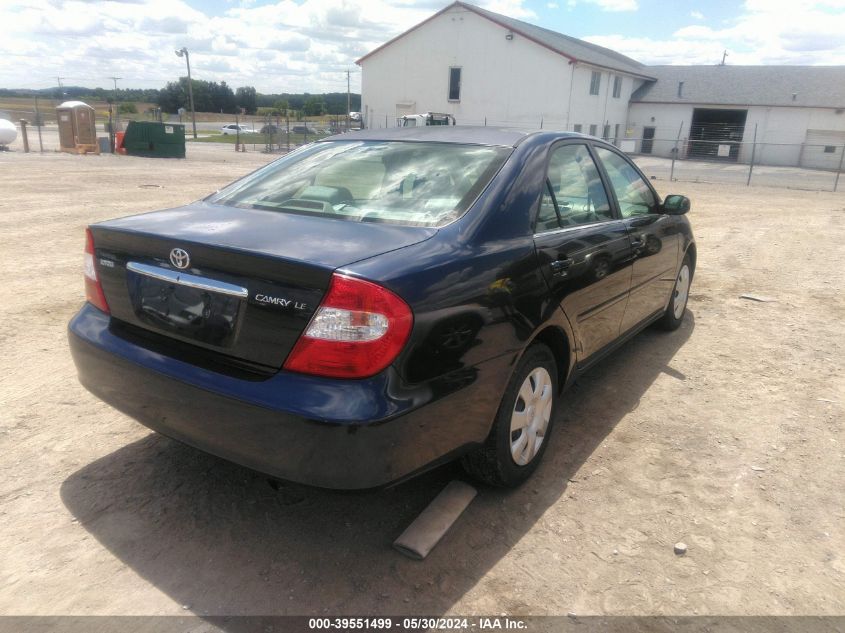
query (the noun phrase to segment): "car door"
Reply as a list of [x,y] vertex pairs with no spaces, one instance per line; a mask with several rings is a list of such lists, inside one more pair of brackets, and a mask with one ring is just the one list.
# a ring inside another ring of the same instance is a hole
[[543,274],[554,299],[563,309],[569,319],[576,338],[576,352],[579,363],[618,337],[631,281],[631,244],[625,224],[615,215],[594,159],[586,143],[565,143],[554,146],[549,153],[546,177],[535,224],[534,239]]
[[596,154],[607,176],[621,216],[630,236],[633,260],[633,267],[630,294],[620,330],[625,332],[665,309],[674,285],[678,267],[681,242],[677,218],[662,212],[662,206],[657,195],[639,171],[627,157],[606,147],[595,146]]

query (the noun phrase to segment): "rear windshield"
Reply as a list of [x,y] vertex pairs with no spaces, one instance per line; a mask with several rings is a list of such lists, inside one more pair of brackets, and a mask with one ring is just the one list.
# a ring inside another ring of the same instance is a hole
[[487,185],[511,152],[510,148],[443,143],[363,141],[331,141],[312,144],[227,187],[209,198],[210,202],[234,206],[292,213],[313,214],[361,222],[382,222],[421,226],[442,226],[461,216]]

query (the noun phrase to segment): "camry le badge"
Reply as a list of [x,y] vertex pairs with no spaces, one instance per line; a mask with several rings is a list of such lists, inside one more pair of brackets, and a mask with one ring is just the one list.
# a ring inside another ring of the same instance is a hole
[[179,269],[185,269],[189,267],[190,263],[190,258],[188,253],[184,250],[180,248],[175,248],[171,250],[169,258],[172,265]]

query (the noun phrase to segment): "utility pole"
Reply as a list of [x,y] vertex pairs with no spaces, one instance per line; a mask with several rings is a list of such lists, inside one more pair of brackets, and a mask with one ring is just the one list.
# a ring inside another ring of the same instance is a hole
[[192,118],[193,138],[197,139],[196,123],[194,103],[192,89],[192,83],[188,48],[184,47],[183,48],[175,51],[176,55],[180,57],[185,57],[186,61],[188,77],[188,89]]
[[727,50],[724,50],[722,60],[720,65],[724,66],[726,62],[726,58],[728,55],[728,54]]
[[[115,108],[115,120],[114,129],[120,130],[119,105]],[[120,77],[109,77],[113,80],[114,84],[115,98],[115,102],[117,99],[117,81],[123,78]],[[114,131],[112,129],[112,134]]]
[[63,101],[63,87],[62,80],[65,79],[61,77],[57,77],[58,86],[59,90],[58,97],[59,95],[59,101]]
[[351,104],[350,89],[350,71],[348,70],[346,71],[347,77],[347,98],[346,121],[346,130],[349,131],[350,127],[350,120],[349,116]]

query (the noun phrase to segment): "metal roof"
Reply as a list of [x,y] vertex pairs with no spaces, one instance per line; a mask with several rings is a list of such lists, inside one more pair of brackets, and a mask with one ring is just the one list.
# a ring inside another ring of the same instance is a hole
[[637,61],[609,49],[535,25],[490,11],[465,2],[456,1],[415,26],[392,39],[357,60],[358,64],[424,24],[449,10],[457,7],[472,12],[563,56],[570,60],[646,78],[652,78],[650,69]]
[[627,73],[641,77],[652,78],[649,68],[633,59],[612,50],[526,22],[512,18],[463,2],[455,2],[453,6],[457,5],[480,15],[512,30],[572,60]]
[[[399,128],[368,129],[341,134],[330,137],[325,140],[338,141],[389,141],[434,142],[501,146],[514,147],[525,137],[536,132],[531,131],[492,127],[455,125],[457,126],[426,126]],[[560,133],[561,137],[579,135],[564,133]]]
[[[632,95],[631,102],[715,105],[766,106],[788,106],[838,108],[845,108],[845,66],[745,66],[718,65],[714,66],[648,66],[649,73],[658,81],[643,85]],[[679,82],[683,83],[679,93]]]

